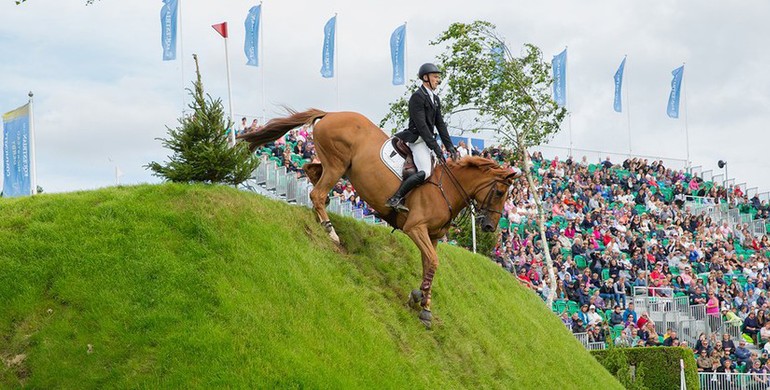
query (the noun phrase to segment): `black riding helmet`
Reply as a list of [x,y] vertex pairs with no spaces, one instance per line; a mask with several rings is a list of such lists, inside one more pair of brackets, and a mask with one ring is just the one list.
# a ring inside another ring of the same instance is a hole
[[421,65],[418,72],[418,77],[421,81],[423,80],[423,76],[432,73],[442,73],[439,69],[435,64],[431,63],[426,63],[422,65]]

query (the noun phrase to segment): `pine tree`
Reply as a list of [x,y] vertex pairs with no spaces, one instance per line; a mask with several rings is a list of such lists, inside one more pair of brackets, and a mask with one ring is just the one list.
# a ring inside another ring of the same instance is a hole
[[193,89],[187,89],[194,101],[188,106],[194,111],[192,115],[184,116],[179,119],[180,126],[174,129],[167,127],[168,138],[158,138],[164,146],[172,151],[167,164],[161,164],[154,161],[145,166],[152,171],[154,175],[173,182],[198,182],[237,185],[248,179],[258,164],[258,160],[248,149],[245,143],[237,143],[233,148],[229,144],[227,130],[234,124],[226,118],[221,99],[214,100],[209,94],[205,96],[198,64],[197,55],[193,54],[197,79],[193,84]]

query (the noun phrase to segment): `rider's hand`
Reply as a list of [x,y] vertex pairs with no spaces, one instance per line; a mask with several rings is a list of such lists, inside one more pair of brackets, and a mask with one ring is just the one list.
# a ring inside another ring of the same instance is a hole
[[458,149],[453,148],[449,151],[451,160],[456,161],[458,161],[460,156],[457,150]]
[[437,158],[441,163],[446,164],[446,159],[443,154],[443,153],[440,148],[436,148],[439,150],[434,151],[435,154]]

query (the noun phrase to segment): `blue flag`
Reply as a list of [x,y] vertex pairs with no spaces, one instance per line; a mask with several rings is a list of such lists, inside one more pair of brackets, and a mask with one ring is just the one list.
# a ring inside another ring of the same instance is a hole
[[684,66],[683,64],[682,66],[672,71],[673,78],[671,84],[671,90],[668,102],[667,109],[667,115],[671,118],[679,118],[679,112],[680,92],[683,74]]
[[4,170],[3,197],[12,197],[32,194],[31,182],[30,119],[30,108],[28,104],[3,115],[4,130],[3,149]]
[[566,106],[566,74],[567,52],[566,47],[561,53],[553,57],[552,63],[553,77],[554,81],[553,88],[553,97],[558,106],[562,107]]
[[161,17],[162,35],[161,40],[163,51],[163,61],[176,60],[177,23],[178,5],[178,0],[163,0],[164,4],[161,10]]
[[392,34],[390,39],[391,57],[393,70],[392,85],[403,85],[405,82],[404,71],[405,63],[405,55],[406,23],[396,28]]
[[255,66],[259,66],[258,52],[259,38],[259,27],[261,20],[261,5],[259,5],[251,8],[245,21],[245,30],[246,34],[245,38],[244,51],[247,58],[247,62],[246,65]]
[[334,77],[334,59],[336,24],[336,15],[328,20],[324,28],[324,40],[322,56],[322,62],[321,75],[325,78],[330,78]]
[[622,112],[622,99],[621,97],[624,68],[626,61],[625,56],[614,76],[615,91],[614,98],[614,111],[618,112]]

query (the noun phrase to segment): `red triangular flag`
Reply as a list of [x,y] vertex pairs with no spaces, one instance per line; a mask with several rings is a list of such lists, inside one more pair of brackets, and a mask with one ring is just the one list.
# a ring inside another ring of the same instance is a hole
[[216,24],[212,25],[212,26],[223,38],[227,38],[228,37],[228,33],[227,22],[222,22],[224,23]]

